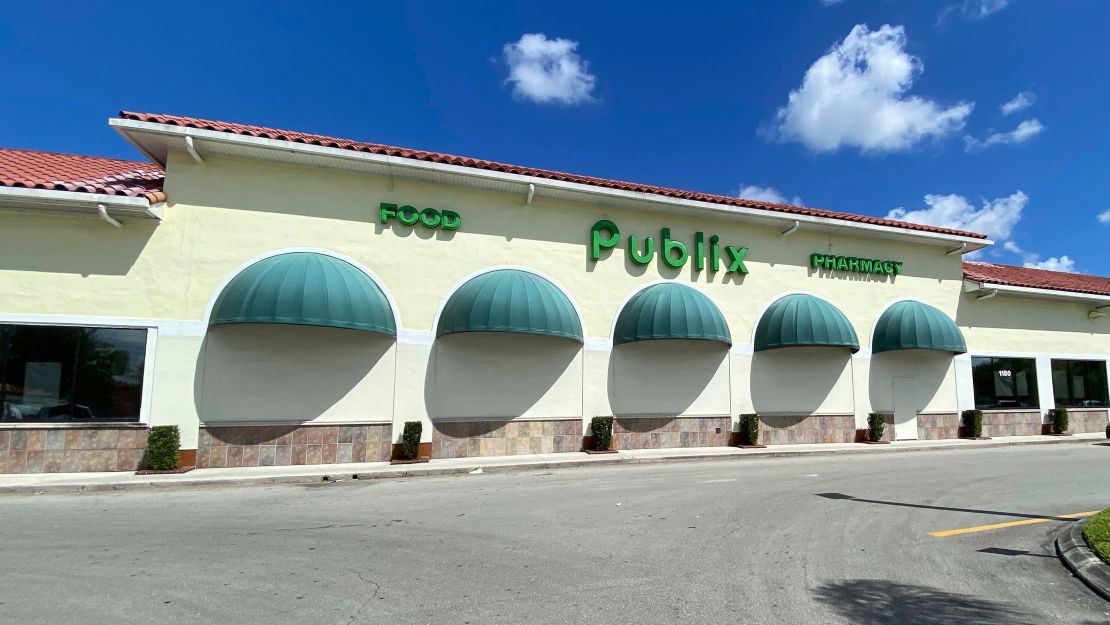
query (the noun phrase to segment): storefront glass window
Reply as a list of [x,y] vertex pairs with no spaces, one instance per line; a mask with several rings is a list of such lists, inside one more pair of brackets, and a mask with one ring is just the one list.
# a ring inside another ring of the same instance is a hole
[[139,417],[145,359],[147,333],[144,329],[94,328],[0,324],[0,422],[137,421]]
[[1107,377],[1107,363],[1102,361],[1060,360],[1052,360],[1052,367],[1054,396],[1056,405],[1062,407],[1108,407]]
[[976,357],[972,359],[976,409],[1027,409],[1040,407],[1037,392],[1036,368],[1034,359]]

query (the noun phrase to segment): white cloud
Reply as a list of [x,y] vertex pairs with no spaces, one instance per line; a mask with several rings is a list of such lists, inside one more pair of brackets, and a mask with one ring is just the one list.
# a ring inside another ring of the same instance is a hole
[[1006,241],[1002,248],[1022,258],[1023,267],[1069,272],[1076,272],[1075,262],[1066,255],[1041,260],[1040,255],[1036,253],[1027,251],[1023,249],[1012,241]]
[[512,83],[514,96],[540,103],[556,102],[569,105],[590,101],[597,78],[588,71],[588,63],[575,52],[579,42],[561,38],[549,39],[542,33],[523,34],[520,40],[503,45],[504,60],[509,69],[509,75],[505,82]]
[[929,194],[924,197],[924,201],[928,208],[915,210],[896,208],[887,214],[887,218],[915,223],[970,231],[985,234],[995,241],[1008,241],[1016,224],[1022,217],[1023,211],[1028,202],[1028,196],[1018,189],[1009,196],[988,201],[984,199],[978,208],[962,196],[954,194],[944,195]]
[[819,0],[822,5],[827,6],[832,6],[838,4],[839,4],[844,0]]
[[786,196],[776,189],[772,187],[764,187],[756,185],[747,185],[741,187],[738,193],[738,197],[745,199],[775,203],[780,204],[791,204],[799,206],[803,204],[802,199],[796,195],[788,200]]
[[1098,222],[1102,224],[1110,224],[1110,209],[1107,209],[1098,214],[1097,217]]
[[1027,91],[1023,91],[1014,96],[1012,99],[1000,106],[1000,113],[1005,116],[1025,109],[1033,105],[1036,99],[1034,94]]
[[775,124],[770,134],[782,140],[797,140],[816,152],[834,151],[844,146],[857,147],[863,151],[882,152],[905,150],[927,138],[939,138],[961,130],[975,103],[962,102],[947,108],[929,99],[906,95],[915,77],[923,71],[922,61],[905,51],[906,40],[904,27],[885,25],[871,32],[865,24],[859,24],[808,69],[799,88],[790,92],[787,104],[777,110]]
[[964,0],[962,3],[952,4],[945,7],[938,16],[937,25],[943,24],[946,19],[952,15],[958,13],[960,17],[967,19],[981,19],[1001,10],[1007,6],[1009,0]]
[[1006,144],[1019,144],[1027,141],[1042,132],[1045,128],[1037,119],[1033,118],[1022,122],[1013,130],[1008,132],[996,132],[981,140],[969,135],[964,137],[965,147],[968,152],[984,149],[993,145]]
[[1058,257],[1051,257],[1042,261],[1036,260],[1028,260],[1024,262],[1024,267],[1072,273],[1076,272],[1075,262],[1066,255]]

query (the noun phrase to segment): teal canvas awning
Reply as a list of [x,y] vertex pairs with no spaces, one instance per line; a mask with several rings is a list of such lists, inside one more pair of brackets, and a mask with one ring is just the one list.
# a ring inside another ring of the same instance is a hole
[[501,269],[482,274],[466,282],[450,298],[441,313],[436,336],[469,332],[500,332],[544,335],[568,338],[582,342],[583,334],[580,319],[568,297],[556,286],[544,278],[526,271],[514,269]]
[[901,301],[892,305],[881,315],[876,326],[872,343],[872,353],[909,349],[926,349],[962,353],[967,351],[964,338],[953,320],[945,314],[932,306],[916,301]]
[[210,325],[233,324],[290,324],[353,329],[396,336],[396,325],[393,310],[385,294],[364,272],[347,262],[327,255],[309,252],[291,252],[266,258],[248,267],[234,277],[221,292],[213,309]]
[[731,336],[726,322],[719,308],[705,295],[696,289],[676,283],[660,283],[649,287],[635,294],[619,313],[614,332],[613,345],[645,340],[676,339],[706,340],[731,345]]
[[845,315],[837,308],[825,300],[806,294],[791,294],[776,300],[764,313],[758,322],[755,335],[754,350],[759,351],[788,347],[807,346],[826,346],[847,348],[856,353],[860,348],[857,334]]

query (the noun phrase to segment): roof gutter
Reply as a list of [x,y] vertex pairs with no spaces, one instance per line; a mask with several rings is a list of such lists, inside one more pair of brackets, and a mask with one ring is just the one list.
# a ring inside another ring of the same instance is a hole
[[[479,181],[495,181],[518,185],[522,194],[528,194],[530,184],[535,188],[534,196],[545,190],[584,194],[597,197],[693,209],[727,215],[756,217],[794,224],[814,224],[830,228],[878,233],[939,243],[954,243],[967,253],[993,245],[992,240],[924,231],[817,216],[793,214],[753,207],[737,206],[601,187],[579,183],[474,168],[280,140],[111,117],[109,124],[137,149],[164,167],[170,146],[186,152],[186,136],[195,147],[202,142],[255,148],[288,155],[292,153],[314,157],[354,161],[375,165],[402,175],[406,169],[414,175],[436,173]],[[167,142],[161,154],[154,151],[137,135],[153,135]]]
[[151,204],[146,198],[80,192],[8,187],[0,187],[0,208],[4,209],[53,211],[67,213],[79,213],[94,216],[112,213],[116,215],[160,221],[163,215],[164,203]]
[[1110,306],[1110,295],[1093,294],[1059,290],[1016,286],[970,280],[965,280],[965,292],[971,293],[981,291],[988,291],[988,294],[976,296],[980,299],[987,299],[1000,293],[1033,297],[1074,300],[1078,302],[1093,303],[1099,308]]

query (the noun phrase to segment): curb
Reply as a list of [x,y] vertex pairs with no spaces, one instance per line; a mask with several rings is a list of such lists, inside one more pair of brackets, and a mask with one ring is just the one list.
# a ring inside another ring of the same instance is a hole
[[1086,519],[1070,524],[1068,528],[1061,532],[1055,541],[1057,554],[1067,568],[1078,578],[1094,591],[1105,599],[1110,601],[1110,565],[1102,561],[1088,546],[1082,534]]
[[[764,449],[718,454],[677,453],[669,456],[639,457],[619,453],[608,456],[585,456],[580,460],[542,461],[487,465],[478,461],[464,466],[436,467],[425,464],[403,469],[381,469],[364,472],[354,471],[308,471],[295,475],[168,479],[145,481],[0,486],[0,495],[55,494],[91,493],[128,490],[188,488],[219,486],[304,484],[316,482],[352,480],[352,474],[358,474],[358,480],[370,480],[463,475],[480,468],[483,473],[502,473],[593,466],[638,465],[703,461],[724,461],[796,457],[823,457],[859,454],[880,454],[980,449],[1068,444],[1097,443],[1095,439],[1062,438],[1052,440],[1008,441],[943,444],[916,447],[878,446],[861,445],[857,448],[821,450]],[[132,476],[131,472],[120,476]]]

